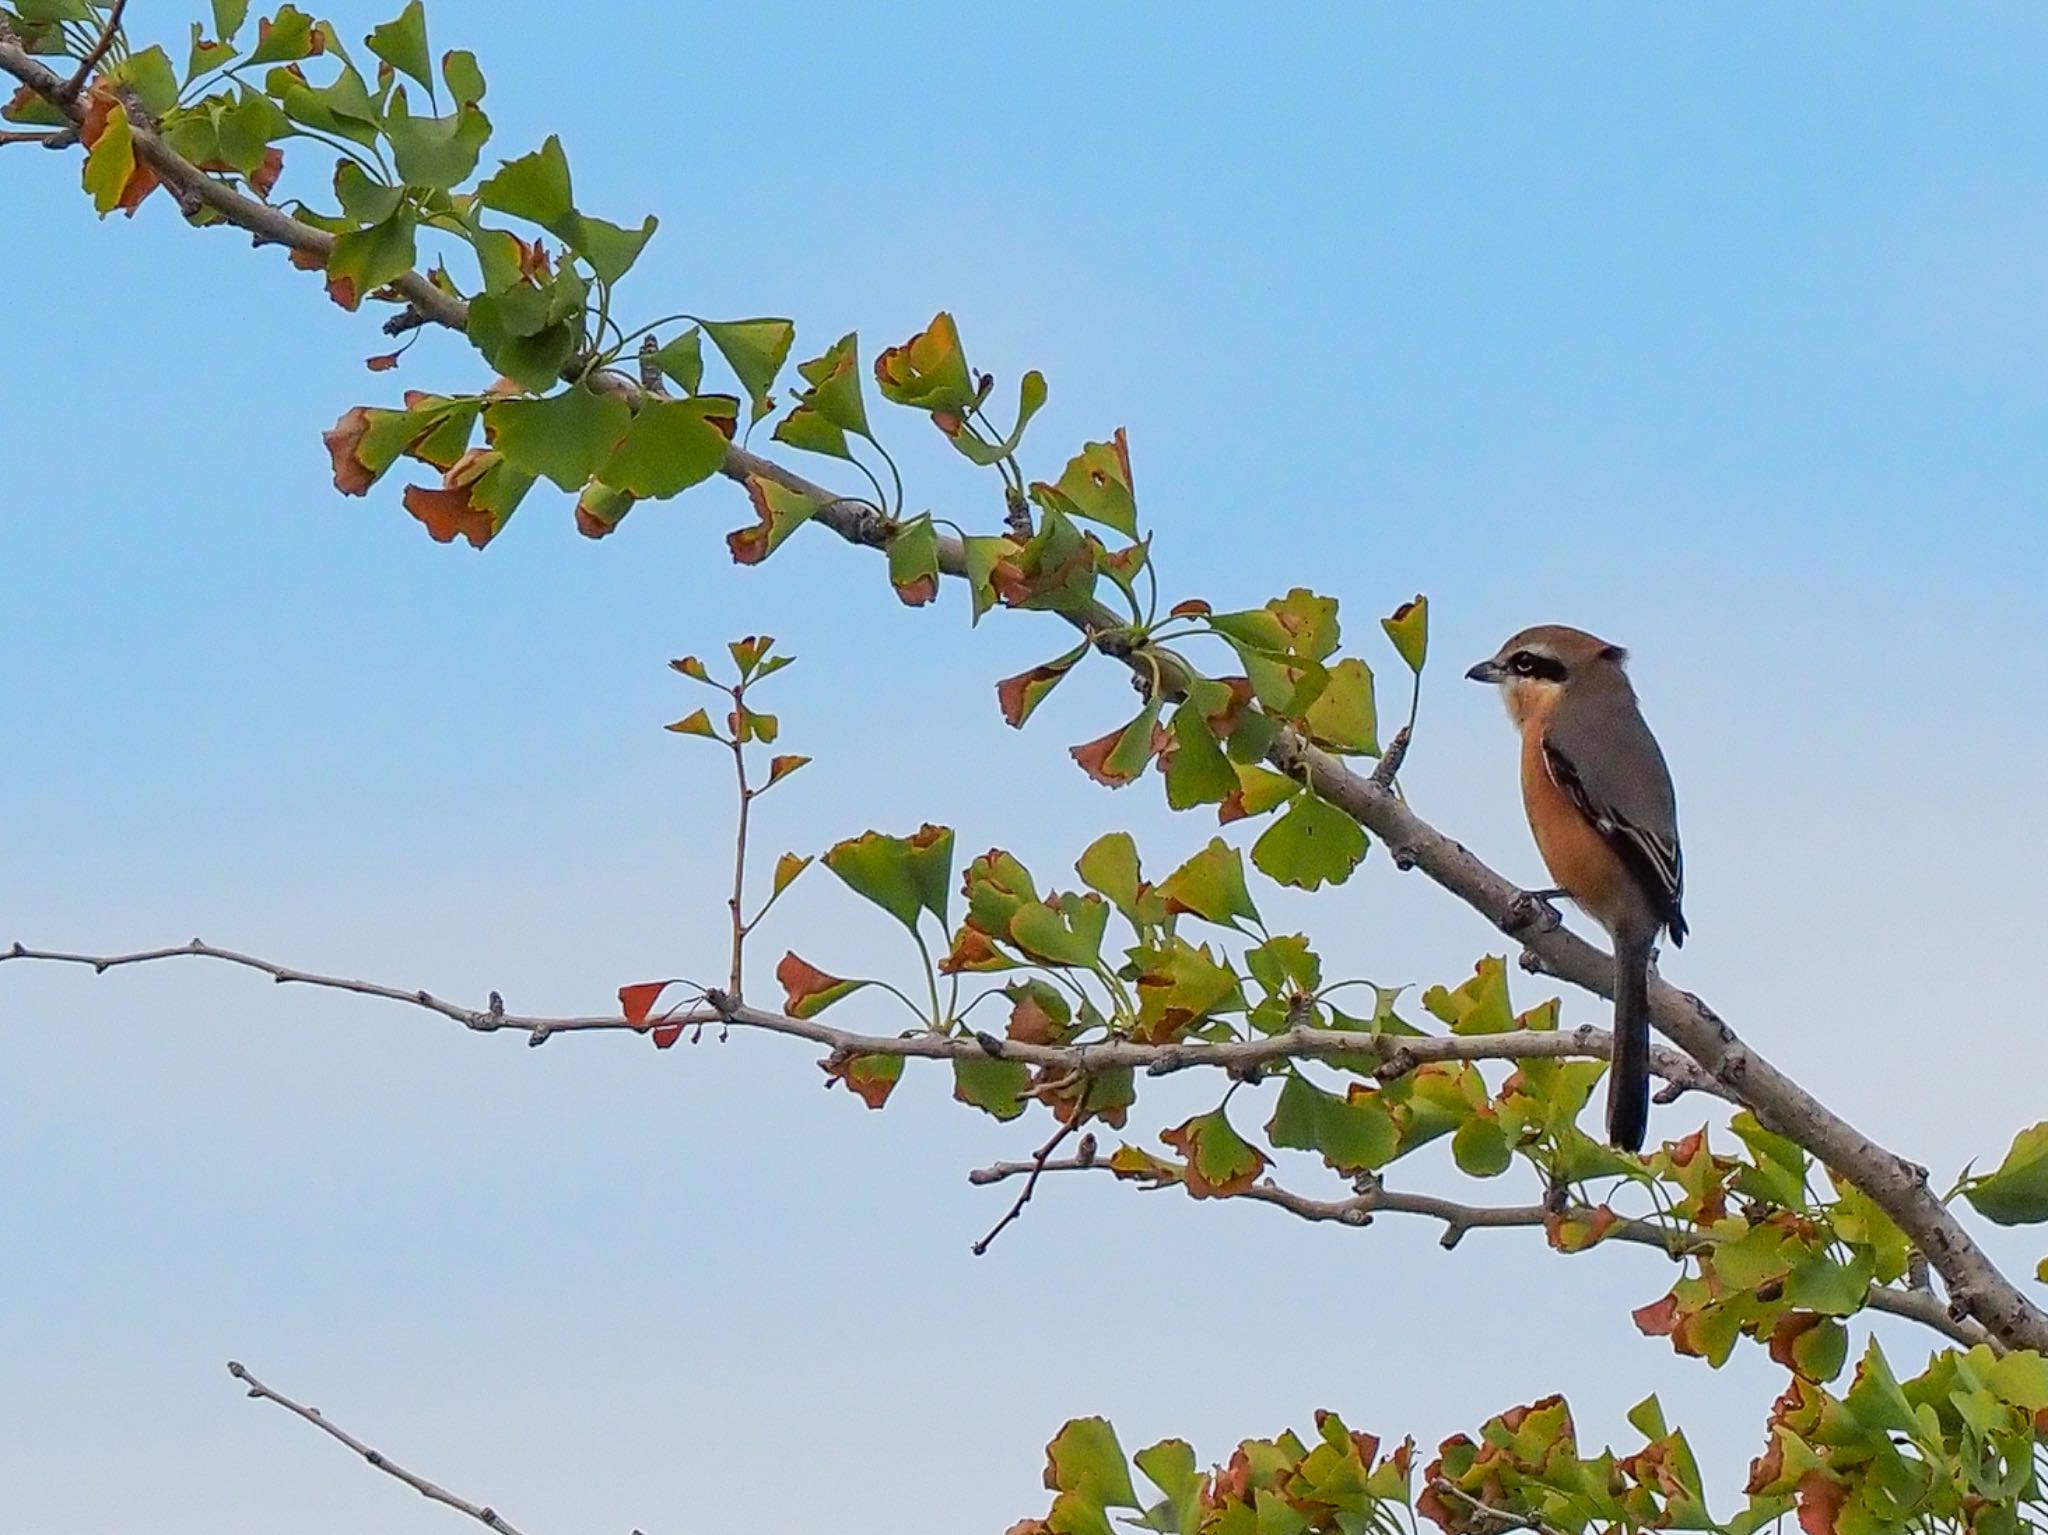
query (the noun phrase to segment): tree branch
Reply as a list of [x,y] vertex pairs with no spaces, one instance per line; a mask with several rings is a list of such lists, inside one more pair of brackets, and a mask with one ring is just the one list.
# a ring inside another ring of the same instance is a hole
[[250,1397],[270,1401],[303,1419],[363,1457],[373,1467],[402,1482],[428,1499],[460,1511],[500,1535],[523,1535],[490,1507],[472,1503],[390,1460],[327,1419],[318,1409],[306,1406],[266,1386],[237,1362],[230,1361],[226,1367],[233,1377],[244,1384]]
[[[1065,1046],[1028,1043],[986,1034],[866,1035],[740,1003],[722,1007],[707,1004],[662,1015],[653,1022],[693,1026],[716,1023],[805,1039],[841,1058],[870,1055],[934,1059],[1002,1059],[1065,1072],[1093,1073],[1126,1067],[1156,1077],[1194,1068],[1218,1069],[1241,1079],[1280,1061],[1374,1057],[1376,1075],[1391,1080],[1433,1062],[1578,1058],[1606,1060],[1612,1051],[1608,1032],[1586,1025],[1570,1030],[1519,1030],[1471,1036],[1398,1035],[1296,1026],[1277,1034],[1239,1041],[1148,1044],[1119,1039]],[[90,967],[96,972],[175,959],[202,958],[257,971],[277,983],[343,991],[425,1009],[478,1032],[523,1031],[535,1045],[556,1033],[607,1031],[646,1032],[620,1015],[533,1016],[508,1013],[495,991],[484,1009],[463,1006],[422,990],[306,971],[195,939],[183,945],[104,955],[27,948],[18,942],[0,952],[0,962],[33,961]],[[1678,1088],[1726,1096],[1724,1089],[1673,1050],[1654,1050],[1651,1068]]]
[[[1323,1201],[1280,1186],[1268,1178],[1232,1197],[1269,1205],[1305,1220],[1362,1228],[1381,1212],[1413,1215],[1443,1223],[1442,1246],[1452,1249],[1472,1230],[1546,1228],[1551,1218],[1593,1221],[1598,1211],[1579,1204],[1555,1210],[1543,1203],[1506,1206],[1471,1205],[1438,1196],[1390,1189],[1376,1182],[1349,1197]],[[1982,1324],[1952,1316],[1949,1306],[1931,1293],[1872,1284],[1863,1301],[1868,1308],[1924,1324],[1965,1347],[1992,1340]],[[1654,1247],[1674,1259],[1711,1251],[1714,1244],[1704,1237],[1673,1232],[1648,1221],[1616,1216],[1601,1238]],[[1106,1160],[1074,1158],[995,1163],[970,1173],[970,1184],[988,1185],[1019,1176],[1082,1171],[1116,1172]],[[1178,1186],[1164,1181],[1138,1184],[1142,1189]]]
[[[1742,1040],[1705,1002],[1656,978],[1649,994],[1652,1021],[1769,1127],[1801,1144],[1831,1170],[1866,1192],[1927,1255],[1957,1304],[2005,1343],[2048,1352],[2048,1317],[2001,1272],[1927,1183],[1925,1170],[1881,1146],[1821,1103]],[[1572,982],[1598,995],[1611,995],[1612,958],[1563,928],[1532,929],[1525,892],[1413,812],[1394,789],[1355,772],[1338,757],[1283,730],[1267,756],[1274,767],[1314,790],[1386,844],[1397,867],[1418,869],[1524,947],[1524,968]],[[136,152],[182,201],[201,203],[225,221],[267,240],[326,256],[332,237],[211,177],[168,149],[149,124],[133,123]],[[880,547],[878,524],[864,501],[839,495],[735,444],[727,450],[721,472],[739,482],[762,477],[824,503],[814,518],[855,544]],[[74,123],[83,120],[80,107],[63,97],[63,83],[0,26],[0,67],[61,107]],[[440,325],[464,328],[468,307],[412,270],[390,285],[419,312]],[[1175,698],[1184,692],[1191,671],[1171,652],[1146,650],[1122,657]],[[1118,633],[1125,627],[1110,609],[1091,604],[1060,615],[1087,635]],[[946,575],[965,574],[964,547],[956,536],[939,536],[938,564]],[[643,391],[627,376],[612,371],[592,381],[636,399]]]
[[114,43],[120,31],[127,0],[114,0],[97,40],[81,61],[72,76],[58,87],[65,102],[76,101],[93,72],[104,59]]

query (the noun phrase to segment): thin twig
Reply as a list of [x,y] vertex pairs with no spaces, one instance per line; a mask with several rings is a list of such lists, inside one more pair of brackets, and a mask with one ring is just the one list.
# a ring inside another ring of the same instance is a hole
[[319,1409],[306,1406],[266,1386],[238,1362],[230,1361],[226,1367],[231,1375],[246,1386],[249,1397],[271,1401],[308,1422],[357,1453],[373,1467],[402,1482],[430,1500],[460,1511],[500,1535],[521,1535],[520,1531],[489,1507],[468,1501],[394,1462],[328,1420]]
[[[1021,1216],[1024,1207],[1031,1200],[1041,1176],[1054,1152],[1078,1127],[1084,1117],[1079,1110],[1079,1102],[1086,1097],[1085,1089],[1077,1101],[1076,1111],[1034,1155],[1021,1192],[1003,1216],[987,1234],[971,1245],[972,1255],[983,1256],[1003,1230]],[[1078,1158],[1074,1160],[1078,1166],[1082,1160]],[[1092,1162],[1092,1155],[1085,1160]]]
[[749,931],[743,909],[751,804],[755,795],[748,778],[744,739],[747,712],[744,704],[746,684],[742,681],[729,690],[733,703],[731,749],[736,775],[737,807],[732,887],[728,903],[731,927],[729,996],[736,1003],[743,1000],[744,947]]
[[127,0],[114,0],[97,41],[82,59],[73,75],[59,87],[62,99],[67,102],[75,100],[82,91],[93,72],[104,59],[114,43],[119,32]]
[[1517,1529],[1535,1531],[1542,1535],[1565,1535],[1562,1531],[1531,1515],[1516,1514],[1486,1503],[1447,1479],[1439,1477],[1430,1482],[1431,1488],[1441,1494],[1448,1494],[1462,1501],[1486,1522],[1487,1535],[1505,1535],[1506,1531]]
[[[1443,1223],[1442,1246],[1455,1247],[1469,1231],[1547,1227],[1553,1219],[1592,1222],[1600,1215],[1594,1208],[1569,1203],[1554,1209],[1547,1203],[1500,1206],[1472,1205],[1442,1197],[1387,1188],[1375,1182],[1351,1197],[1329,1200],[1316,1199],[1265,1180],[1232,1197],[1268,1205],[1305,1220],[1364,1228],[1380,1212],[1412,1215]],[[1872,1284],[1863,1298],[1867,1307],[1926,1325],[1966,1347],[1993,1339],[1979,1322],[1954,1319],[1948,1306],[1930,1292]],[[1710,1251],[1714,1243],[1700,1235],[1675,1232],[1649,1221],[1615,1216],[1599,1240],[1618,1241],[1656,1248],[1674,1259]],[[1013,1177],[1084,1171],[1117,1171],[1108,1161],[1068,1158],[1034,1162],[1000,1162],[971,1172],[969,1183],[987,1186]],[[1175,1179],[1149,1181],[1125,1175],[1120,1180],[1148,1189],[1178,1186]]]
[[[1120,1040],[1068,1045],[1033,1044],[986,1034],[867,1035],[746,1005],[707,1005],[666,1015],[662,1021],[691,1026],[716,1022],[804,1039],[845,1056],[874,1055],[934,1059],[1002,1059],[1086,1074],[1127,1067],[1154,1076],[1203,1067],[1241,1076],[1273,1061],[1345,1058],[1377,1062],[1377,1074],[1390,1079],[1434,1062],[1609,1057],[1609,1033],[1586,1024],[1571,1030],[1520,1030],[1478,1035],[1393,1035],[1299,1025],[1269,1036],[1217,1043],[1193,1041],[1159,1045]],[[0,952],[0,962],[35,961],[83,966],[102,974],[114,968],[199,957],[254,970],[278,982],[338,990],[422,1008],[478,1032],[523,1031],[535,1044],[557,1033],[645,1031],[617,1014],[601,1016],[531,1016],[463,1006],[426,991],[301,970],[195,939],[182,945],[105,955],[28,948],[18,942]],[[1726,1097],[1725,1090],[1676,1052],[1658,1046],[1651,1055],[1652,1071],[1685,1088]]]

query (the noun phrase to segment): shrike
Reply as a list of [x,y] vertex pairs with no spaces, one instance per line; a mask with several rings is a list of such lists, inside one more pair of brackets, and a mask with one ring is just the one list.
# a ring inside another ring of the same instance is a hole
[[1681,945],[1688,929],[1681,911],[1682,863],[1673,787],[1661,749],[1639,712],[1623,649],[1572,627],[1548,625],[1523,630],[1466,674],[1473,680],[1497,685],[1521,739],[1521,785],[1528,819],[1540,853],[1559,889],[1609,933],[1615,954],[1613,1045],[1607,1108],[1608,1139],[1618,1149],[1637,1152],[1643,1144],[1648,1119],[1648,973],[1653,948],[1661,931]]

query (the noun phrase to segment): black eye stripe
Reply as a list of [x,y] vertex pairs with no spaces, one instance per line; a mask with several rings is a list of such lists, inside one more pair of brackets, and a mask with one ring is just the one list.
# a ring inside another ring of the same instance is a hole
[[1558,683],[1565,681],[1567,676],[1566,666],[1552,657],[1525,650],[1519,650],[1509,657],[1507,664],[1510,671],[1518,676]]

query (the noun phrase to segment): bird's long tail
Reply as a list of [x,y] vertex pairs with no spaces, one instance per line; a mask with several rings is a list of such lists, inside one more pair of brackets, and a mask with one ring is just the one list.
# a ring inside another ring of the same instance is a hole
[[1649,1107],[1649,1083],[1648,968],[1651,944],[1623,938],[1616,943],[1612,1064],[1610,1069],[1607,1108],[1608,1140],[1616,1149],[1632,1152],[1639,1151],[1645,1139]]

